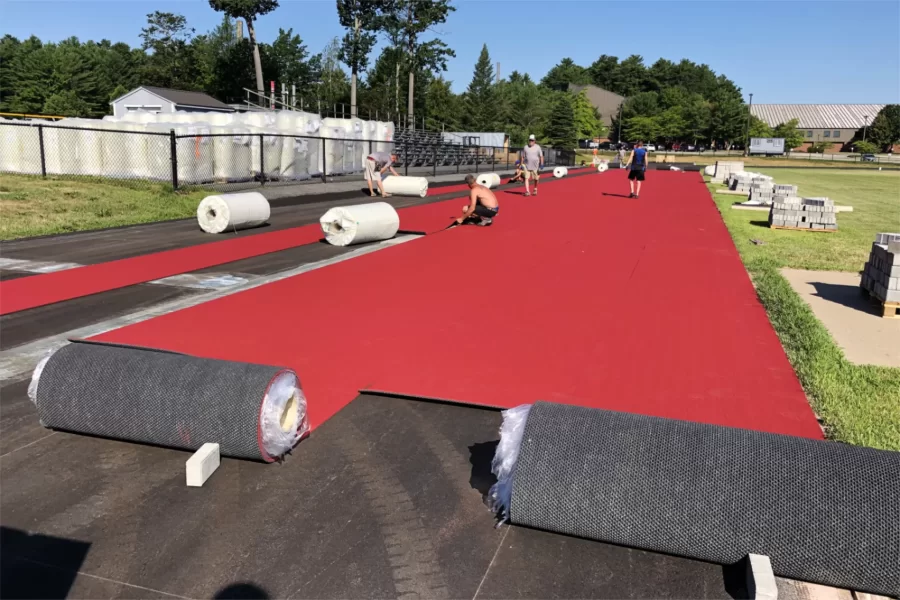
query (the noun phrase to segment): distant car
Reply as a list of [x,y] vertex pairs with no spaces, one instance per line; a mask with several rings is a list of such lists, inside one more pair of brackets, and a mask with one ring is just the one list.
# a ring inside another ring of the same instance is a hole
[[656,146],[653,144],[647,144],[645,147],[647,151],[656,151]]
[[876,162],[876,158],[874,154],[863,154],[860,159],[864,162]]

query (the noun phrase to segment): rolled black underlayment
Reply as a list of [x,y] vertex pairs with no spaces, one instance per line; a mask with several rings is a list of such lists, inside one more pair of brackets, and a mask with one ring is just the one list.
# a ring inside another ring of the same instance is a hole
[[493,467],[499,481],[491,491],[491,507],[517,524],[595,540],[724,564],[734,564],[749,553],[769,555],[774,572],[784,577],[897,597],[900,593],[900,453],[810,439],[610,411],[540,402],[506,411]]
[[59,349],[37,366],[28,394],[35,403],[42,424],[47,428],[194,451],[205,443],[218,443],[223,456],[273,462],[290,450],[308,430],[306,400],[295,372],[285,368],[208,359],[158,350],[92,342],[74,342]]

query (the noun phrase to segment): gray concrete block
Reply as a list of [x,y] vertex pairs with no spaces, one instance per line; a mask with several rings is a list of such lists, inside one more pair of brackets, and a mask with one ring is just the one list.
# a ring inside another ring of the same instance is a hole
[[818,223],[813,223],[812,226],[812,228],[817,229],[824,229],[824,224]]
[[900,242],[900,233],[877,233],[875,243],[885,245],[892,241],[896,242]]

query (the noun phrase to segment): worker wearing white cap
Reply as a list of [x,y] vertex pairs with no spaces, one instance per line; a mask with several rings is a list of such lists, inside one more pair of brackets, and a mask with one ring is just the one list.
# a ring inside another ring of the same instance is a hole
[[525,196],[530,196],[530,180],[534,180],[535,195],[537,195],[538,189],[538,184],[540,173],[540,169],[543,168],[544,160],[542,149],[536,142],[535,136],[533,134],[529,136],[528,144],[523,150],[522,157],[525,167],[525,181],[526,191]]

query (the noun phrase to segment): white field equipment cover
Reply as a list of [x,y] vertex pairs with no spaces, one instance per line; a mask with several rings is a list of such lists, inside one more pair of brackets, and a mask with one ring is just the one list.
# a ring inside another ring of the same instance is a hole
[[326,239],[331,244],[337,246],[343,246],[390,239],[394,237],[399,229],[400,222],[398,213],[391,205],[385,202],[372,203],[330,208],[319,220]]
[[501,180],[500,176],[496,173],[486,173],[478,176],[476,180],[477,183],[488,188],[492,188],[497,187],[501,184]]
[[270,205],[264,196],[256,191],[240,193],[216,195],[206,197],[200,203],[197,210],[198,223],[203,231],[210,233],[219,233],[256,227],[266,223],[270,216]]
[[383,178],[382,183],[385,192],[393,195],[426,197],[428,189],[428,180],[423,177],[392,176]]

